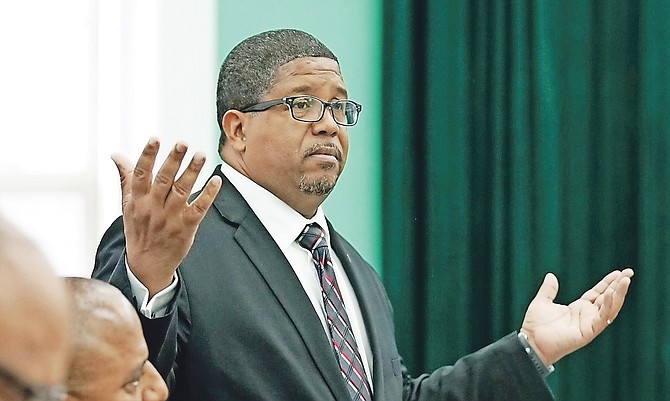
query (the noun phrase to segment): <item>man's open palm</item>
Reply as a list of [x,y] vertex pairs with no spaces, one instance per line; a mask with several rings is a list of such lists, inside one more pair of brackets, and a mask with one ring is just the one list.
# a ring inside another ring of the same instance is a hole
[[556,362],[566,355],[588,344],[608,326],[616,318],[622,306],[634,273],[632,269],[627,268],[622,271],[615,270],[607,275],[598,283],[579,298],[568,305],[554,303],[559,287],[557,278],[551,272],[547,274],[537,294],[528,307],[521,329],[529,337],[529,341],[542,360],[548,365]]

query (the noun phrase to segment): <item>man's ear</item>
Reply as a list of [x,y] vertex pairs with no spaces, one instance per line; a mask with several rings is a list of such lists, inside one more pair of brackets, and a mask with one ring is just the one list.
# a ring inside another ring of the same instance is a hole
[[243,152],[246,148],[244,128],[245,114],[237,110],[227,110],[222,117],[222,127],[226,137],[226,142],[234,149],[239,152]]

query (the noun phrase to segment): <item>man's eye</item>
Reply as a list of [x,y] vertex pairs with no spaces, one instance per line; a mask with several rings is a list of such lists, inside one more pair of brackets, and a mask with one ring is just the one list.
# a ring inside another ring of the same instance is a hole
[[310,107],[311,107],[312,101],[309,99],[295,99],[293,102],[293,107],[296,109],[306,109]]
[[125,392],[129,393],[130,394],[134,394],[137,390],[139,386],[140,382],[140,378],[138,378],[134,380],[125,384],[123,388]]

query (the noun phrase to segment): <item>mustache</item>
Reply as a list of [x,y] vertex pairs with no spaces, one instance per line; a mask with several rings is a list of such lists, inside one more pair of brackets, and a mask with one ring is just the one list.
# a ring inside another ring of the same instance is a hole
[[306,157],[310,156],[314,154],[320,154],[318,153],[325,154],[334,155],[338,161],[342,161],[342,150],[336,144],[332,143],[316,143],[311,146],[305,150],[303,156]]

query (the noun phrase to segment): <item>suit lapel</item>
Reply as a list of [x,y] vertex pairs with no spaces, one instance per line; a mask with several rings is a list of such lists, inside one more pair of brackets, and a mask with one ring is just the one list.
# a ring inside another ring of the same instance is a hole
[[332,347],[324,331],[320,320],[303,288],[286,258],[262,224],[239,193],[218,169],[214,172],[223,178],[223,188],[213,204],[224,218],[238,225],[234,238],[247,255],[255,267],[263,277],[300,335],[303,343],[311,355],[320,372],[337,400],[349,400],[346,383],[342,380],[337,361],[333,356]]
[[333,228],[329,222],[329,230],[331,234],[331,245],[340,260],[353,288],[360,307],[372,353],[373,361],[373,399],[378,400],[385,400],[383,377],[383,365],[380,340],[388,337],[388,333],[383,333],[384,329],[377,324],[380,308],[378,295],[371,287],[371,281],[368,275],[373,273],[369,271],[360,257],[351,247]]

